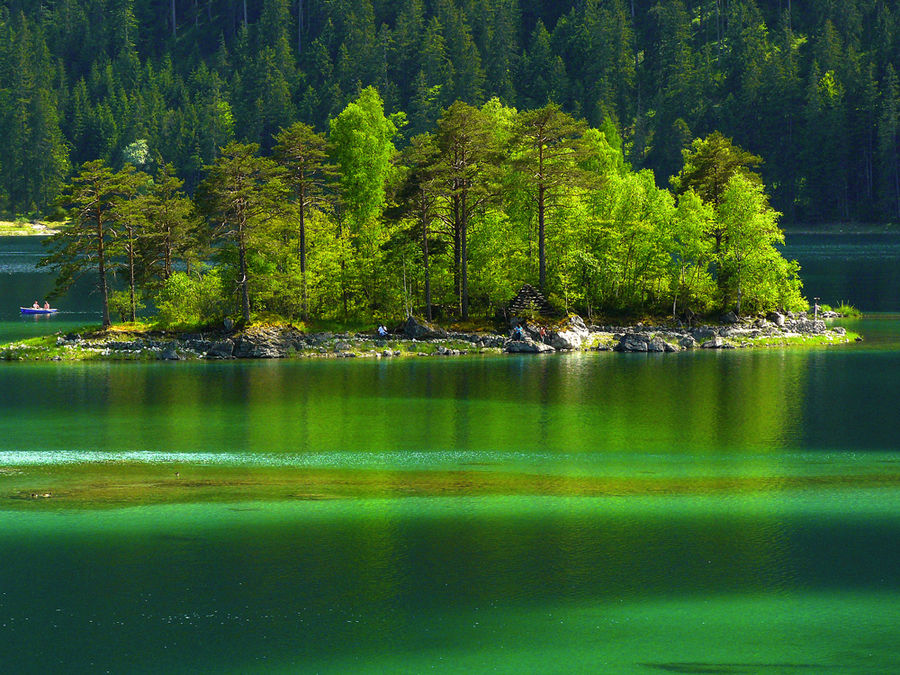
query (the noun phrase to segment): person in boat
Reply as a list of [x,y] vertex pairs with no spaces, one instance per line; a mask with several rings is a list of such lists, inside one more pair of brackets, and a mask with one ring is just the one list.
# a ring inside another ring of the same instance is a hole
[[52,309],[51,308],[49,302],[45,300],[43,305],[43,309],[46,310]]
[[40,309],[40,306],[37,300],[35,300],[32,306],[33,309]]

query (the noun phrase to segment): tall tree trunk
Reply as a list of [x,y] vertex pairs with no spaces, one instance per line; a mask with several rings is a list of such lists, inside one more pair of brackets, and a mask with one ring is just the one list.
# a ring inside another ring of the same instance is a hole
[[542,293],[547,294],[546,269],[545,242],[545,198],[546,188],[543,182],[540,182],[538,190],[538,211],[539,231],[538,235],[539,239],[538,245],[539,251],[539,286]]
[[459,311],[462,311],[462,297],[460,273],[461,267],[460,245],[461,219],[459,204],[459,196],[455,194],[452,198],[453,206],[453,228],[454,268],[454,289],[457,299]]
[[245,324],[250,323],[250,310],[249,289],[246,258],[246,245],[243,227],[240,227],[238,235],[239,257],[239,262],[241,277],[241,285],[242,316]]
[[308,308],[308,294],[307,281],[306,258],[305,208],[305,193],[304,184],[301,177],[299,192],[299,202],[300,206],[299,217],[299,234],[301,282],[301,316],[304,321],[309,321]]
[[348,319],[348,294],[346,286],[346,265],[344,248],[343,244],[342,223],[342,214],[337,213],[337,236],[340,253],[340,282],[344,319]]
[[171,226],[167,224],[164,242],[164,264],[163,277],[165,281],[171,277],[171,271],[172,245],[171,241],[172,235],[171,230]]
[[98,210],[96,214],[97,230],[96,229],[97,243],[99,281],[102,301],[103,327],[108,328],[111,324],[109,311],[108,294],[108,287],[106,273],[105,248],[102,212]]
[[170,4],[171,14],[170,13],[172,36],[173,38],[177,37],[176,11],[176,7],[175,0],[170,0]]
[[461,270],[460,274],[461,296],[461,317],[463,321],[469,320],[469,304],[467,274],[467,227],[468,223],[467,202],[467,193],[464,188],[461,198],[461,217],[460,240],[460,266]]
[[244,28],[247,28],[248,24],[247,0],[243,0],[243,20]]
[[422,193],[422,209],[421,213],[422,225],[424,274],[426,317],[428,321],[432,321],[431,293],[429,260],[428,237],[428,212],[425,195]]
[[129,274],[130,313],[130,319],[132,323],[136,322],[136,310],[134,258],[134,240],[131,232],[129,232],[128,256]]

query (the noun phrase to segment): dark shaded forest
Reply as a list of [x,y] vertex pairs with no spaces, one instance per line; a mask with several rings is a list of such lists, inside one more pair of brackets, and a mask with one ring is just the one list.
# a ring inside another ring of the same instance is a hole
[[432,129],[444,109],[459,99],[477,106],[496,96],[503,105],[532,110],[551,101],[597,128],[612,121],[623,139],[626,157],[635,169],[650,168],[662,187],[682,166],[682,149],[716,129],[765,161],[759,169],[773,205],[787,222],[896,221],[900,216],[897,61],[900,56],[900,6],[893,0],[507,0],[12,0],[0,3],[0,209],[10,215],[49,215],[63,185],[81,163],[101,158],[113,166],[171,163],[191,193],[203,178],[203,170],[230,140],[259,143],[264,154],[272,150],[274,133],[300,119],[320,130],[367,86],[377,87],[388,113],[404,112],[407,120],[395,144]]

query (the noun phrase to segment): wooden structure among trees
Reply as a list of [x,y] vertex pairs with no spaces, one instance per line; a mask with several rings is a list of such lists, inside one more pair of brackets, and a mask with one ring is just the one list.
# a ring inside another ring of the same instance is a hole
[[529,284],[524,284],[520,289],[516,295],[510,302],[507,308],[508,315],[511,317],[522,317],[531,316],[531,314],[548,317],[555,316],[559,314],[539,291]]

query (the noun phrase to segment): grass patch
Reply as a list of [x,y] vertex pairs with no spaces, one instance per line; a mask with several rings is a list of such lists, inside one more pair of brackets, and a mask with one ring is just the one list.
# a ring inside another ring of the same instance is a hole
[[848,303],[842,301],[835,309],[833,310],[848,318],[862,318],[862,312],[858,309]]
[[808,334],[792,336],[774,336],[751,338],[723,338],[724,343],[737,347],[747,347],[751,348],[766,347],[820,347],[852,343],[860,338],[859,334],[848,330],[844,336],[833,333],[819,334]]

